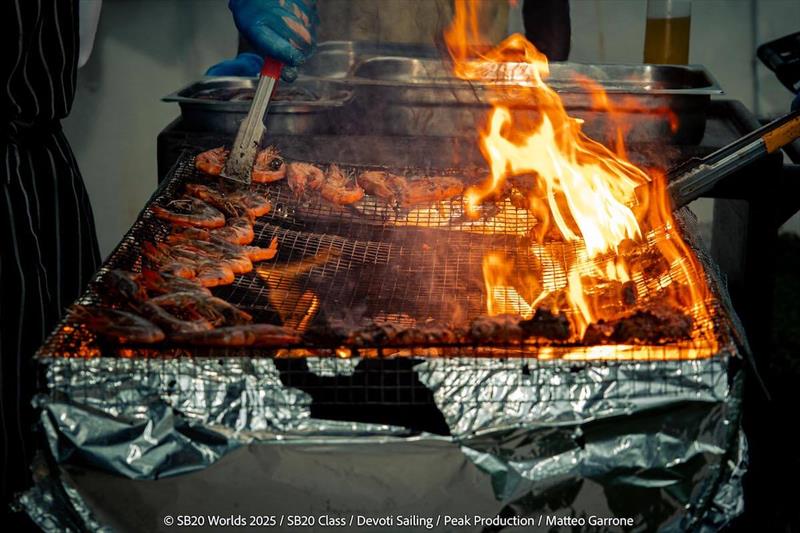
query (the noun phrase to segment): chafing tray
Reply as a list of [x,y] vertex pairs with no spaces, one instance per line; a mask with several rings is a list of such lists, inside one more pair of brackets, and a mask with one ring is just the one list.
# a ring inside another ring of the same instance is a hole
[[[507,66],[486,65],[486,82],[467,82],[453,77],[451,65],[441,59],[439,50],[430,46],[342,41],[328,41],[320,44],[316,53],[300,70],[300,77],[292,84],[283,85],[292,98],[273,104],[266,123],[271,133],[290,135],[320,135],[324,134],[474,137],[476,128],[485,122],[490,107],[486,97],[488,82],[522,84],[530,79],[529,65],[519,64]],[[608,142],[616,138],[616,122],[623,125],[626,141],[695,144],[703,137],[706,111],[711,95],[723,93],[715,80],[703,66],[645,65],[595,65],[572,63],[551,63],[547,83],[559,92],[570,115],[585,120],[584,131],[597,140]],[[239,98],[255,85],[255,79],[228,77],[201,79],[163,99],[180,103],[185,129],[232,135],[247,111],[248,101],[216,101],[207,97],[222,90]],[[593,94],[602,87],[616,112],[614,117],[603,109],[596,109]],[[516,114],[536,113],[537,107],[532,103],[515,101],[511,106]],[[317,97],[308,98],[305,91]]]
[[439,51],[434,47],[420,44],[400,43],[384,43],[357,41],[326,41],[319,44],[316,51],[307,62],[298,68],[298,74],[331,79],[338,79],[350,77],[359,64],[365,60],[374,57],[385,56],[415,58],[435,58],[440,57]]
[[[586,64],[565,62],[549,64],[549,75],[545,76],[547,83],[560,92],[591,92],[592,88],[583,81],[594,82],[609,93],[710,95],[723,93],[718,83],[703,66],[660,65]],[[436,86],[466,83],[454,76],[451,64],[438,58],[384,57],[365,58],[353,72],[356,79],[392,82],[416,86],[431,85]],[[472,64],[485,73],[485,82],[523,84],[530,79],[532,66],[525,63],[494,64],[477,61]]]
[[[667,140],[678,143],[695,143],[702,137],[705,125],[705,112],[712,95],[723,93],[717,82],[703,66],[646,65],[591,65],[572,63],[552,63],[546,81],[561,97],[570,114],[584,119],[594,127],[590,134],[601,136],[612,128],[607,110],[597,108],[593,95],[601,89],[608,94],[608,101],[615,111],[637,116],[625,118],[629,140]],[[449,64],[439,59],[382,56],[365,59],[355,69],[350,82],[354,92],[354,106],[367,102],[372,113],[387,117],[383,120],[372,120],[367,126],[374,132],[413,135],[450,135],[473,132],[475,124],[482,124],[488,109],[487,88],[499,85],[525,85],[531,79],[530,64],[474,64],[486,73],[484,81],[468,82],[455,77]],[[535,111],[538,104],[515,100],[508,105],[520,113]]]
[[[187,127],[201,131],[213,131],[223,133],[236,133],[239,124],[248,111],[255,89],[257,79],[244,77],[205,77],[163,97],[164,102],[178,102]],[[337,81],[303,77],[290,84],[279,85],[267,116],[267,126],[270,132],[277,134],[317,134],[330,133],[334,121],[329,119],[330,112],[347,104],[352,96],[352,90]]]

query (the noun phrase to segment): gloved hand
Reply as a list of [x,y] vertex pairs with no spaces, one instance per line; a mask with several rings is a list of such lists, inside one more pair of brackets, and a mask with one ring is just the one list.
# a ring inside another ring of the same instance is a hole
[[795,97],[791,105],[791,110],[793,111],[800,110],[800,93],[798,93]]
[[[306,61],[313,52],[316,44],[316,27],[318,23],[316,0],[230,0],[229,4],[236,26],[258,55],[271,57],[284,63],[282,78],[290,82],[296,77],[296,67]],[[209,72],[216,71],[219,66],[226,72],[228,67],[249,69],[252,58],[241,55],[235,59],[227,61],[213,67]],[[247,73],[255,76],[260,71],[260,63],[254,71]]]
[[254,77],[259,75],[263,62],[262,57],[257,54],[250,52],[245,52],[238,55],[236,58],[225,60],[211,67],[207,70],[206,75],[215,76],[245,76]]

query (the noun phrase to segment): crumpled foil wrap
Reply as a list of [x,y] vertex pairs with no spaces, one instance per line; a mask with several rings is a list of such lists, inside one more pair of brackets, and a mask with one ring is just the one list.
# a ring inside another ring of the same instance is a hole
[[[164,479],[204,470],[242,446],[310,444],[327,446],[331,469],[337,468],[337,452],[380,438],[393,442],[446,440],[485,478],[498,513],[528,516],[543,511],[574,516],[584,515],[587,497],[610,515],[633,517],[638,525],[666,530],[717,529],[742,511],[741,477],[745,466],[746,449],[740,428],[741,358],[725,353],[712,359],[685,361],[621,362],[583,362],[470,359],[422,359],[413,369],[432,395],[450,430],[451,436],[415,435],[398,426],[317,419],[311,416],[312,399],[307,393],[284,385],[272,359],[54,359],[47,362],[47,394],[40,395],[41,420],[51,452],[57,463],[102,471],[131,480]],[[27,511],[45,530],[70,530],[70,520],[96,532],[105,528],[72,484],[48,477],[20,500]],[[315,359],[308,364],[315,374],[351,374],[358,360]]]

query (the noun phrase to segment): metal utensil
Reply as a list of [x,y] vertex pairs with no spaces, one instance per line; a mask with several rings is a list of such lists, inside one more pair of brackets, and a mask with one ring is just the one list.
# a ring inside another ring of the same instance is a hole
[[676,168],[668,174],[668,184],[667,189],[672,201],[673,208],[679,208],[698,198],[723,179],[739,169],[764,156],[775,152],[800,137],[800,110],[775,120],[742,138],[699,160],[692,160]]
[[272,95],[281,73],[282,65],[279,61],[265,57],[256,91],[248,115],[242,122],[221,175],[225,178],[247,185],[251,183],[253,168],[261,139],[265,130],[264,119]]

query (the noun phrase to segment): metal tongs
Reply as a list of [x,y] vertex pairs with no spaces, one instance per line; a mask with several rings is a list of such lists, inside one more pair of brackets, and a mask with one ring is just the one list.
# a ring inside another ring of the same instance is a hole
[[265,130],[264,119],[274,90],[281,75],[282,63],[270,58],[265,58],[260,75],[256,91],[247,116],[242,122],[221,175],[223,177],[248,186],[252,179],[252,171],[258,151],[259,146]]
[[667,189],[672,201],[673,209],[683,207],[714,187],[721,180],[756,160],[779,150],[800,136],[800,109],[773,121],[730,144],[703,158],[690,160],[669,171]]

